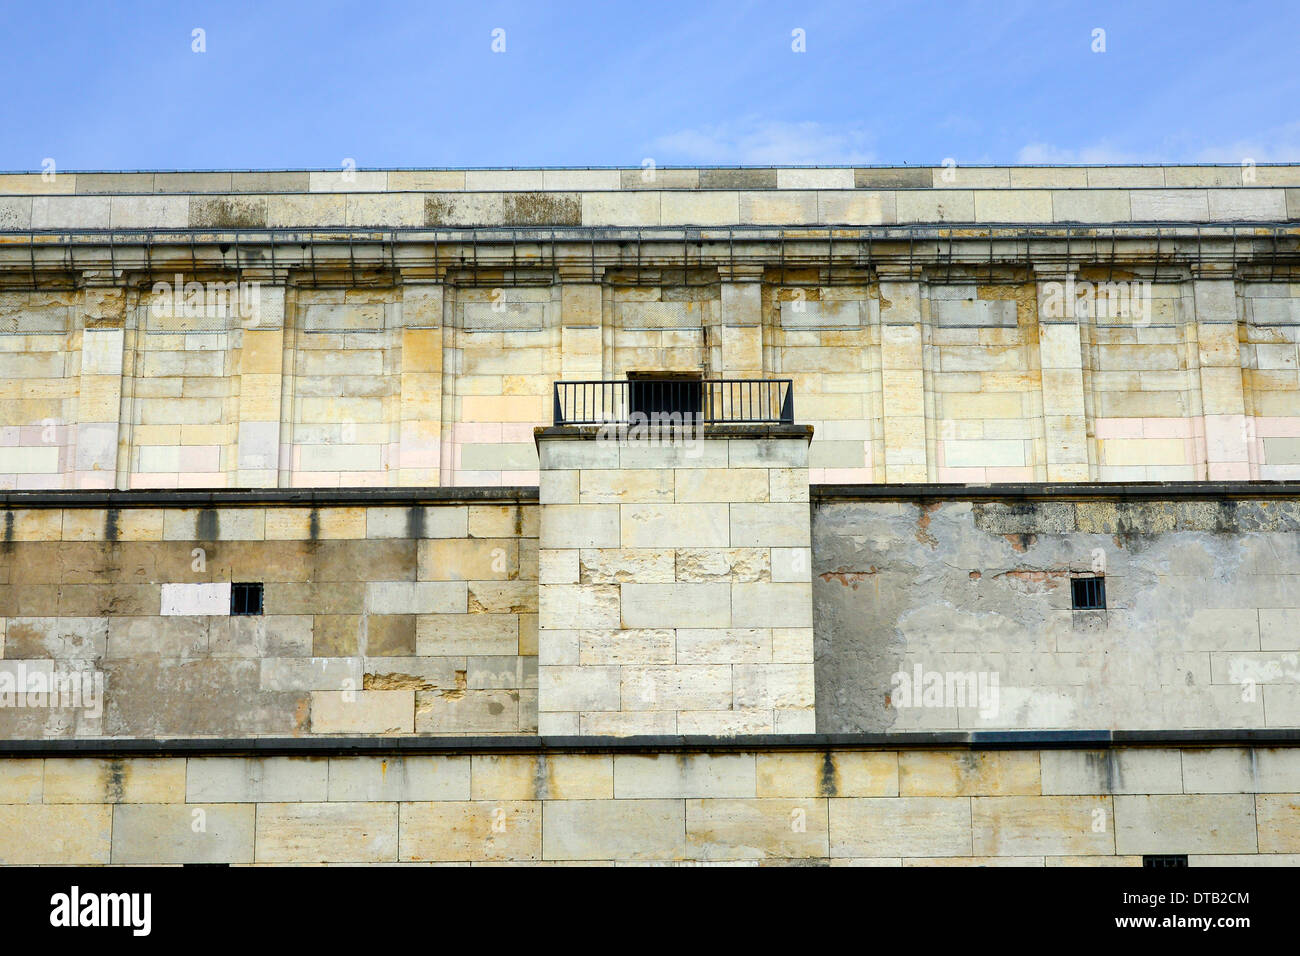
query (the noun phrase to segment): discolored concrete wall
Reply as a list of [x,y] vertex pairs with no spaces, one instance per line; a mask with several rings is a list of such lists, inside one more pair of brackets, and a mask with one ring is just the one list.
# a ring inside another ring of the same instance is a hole
[[[958,492],[958,500],[912,495],[853,499],[814,495],[813,534],[818,732],[929,730],[963,728],[1162,728],[1295,727],[1300,719],[1300,502],[1285,498],[1238,496],[1181,498],[1147,489],[1135,498],[1097,489],[1071,499]],[[1072,611],[1070,578],[1104,573],[1107,610]],[[899,672],[916,677],[943,677],[943,696],[901,700]],[[982,706],[969,694],[970,676],[998,689],[996,706]]]
[[[506,497],[403,506],[311,506],[30,508],[0,512],[0,738],[370,734],[520,734],[536,730],[536,501]],[[39,675],[100,675],[104,693],[96,706],[92,691],[73,706],[19,703],[12,692]],[[233,581],[264,583],[263,615],[231,617],[228,594],[214,593]]]

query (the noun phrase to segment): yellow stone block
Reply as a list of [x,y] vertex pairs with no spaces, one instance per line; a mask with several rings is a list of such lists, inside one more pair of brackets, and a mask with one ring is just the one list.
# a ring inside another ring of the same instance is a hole
[[904,751],[899,756],[899,788],[902,796],[1037,795],[1041,793],[1039,754],[1035,751]]
[[241,375],[266,374],[279,378],[283,365],[283,330],[247,330],[243,332],[240,362],[239,368]]
[[182,803],[185,799],[185,761],[167,758],[47,758],[45,762],[44,791],[43,801],[47,804],[152,803]]

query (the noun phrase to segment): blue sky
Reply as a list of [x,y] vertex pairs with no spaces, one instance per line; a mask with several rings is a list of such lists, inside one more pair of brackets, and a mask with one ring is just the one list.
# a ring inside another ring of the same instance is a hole
[[[0,169],[38,169],[50,157],[59,169],[335,168],[351,158],[358,167],[544,166],[733,165],[1008,163],[1300,161],[1300,71],[1296,71],[1300,2],[1231,3],[871,2],[403,3],[389,0],[240,3],[0,2]],[[193,30],[202,29],[206,52],[193,52]],[[495,29],[504,30],[505,52],[492,52]],[[792,50],[794,30],[803,30],[805,52]],[[1097,29],[1104,30],[1105,52],[1093,52]]]

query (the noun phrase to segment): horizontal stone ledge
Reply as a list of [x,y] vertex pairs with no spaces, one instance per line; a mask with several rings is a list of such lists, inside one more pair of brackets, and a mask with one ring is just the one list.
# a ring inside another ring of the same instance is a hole
[[539,489],[535,486],[430,486],[402,488],[359,487],[353,488],[283,489],[279,488],[156,490],[60,490],[0,493],[0,509],[74,508],[148,508],[171,507],[181,508],[283,506],[316,507],[353,506],[399,506],[473,504],[536,503]]
[[814,503],[841,500],[942,500],[965,501],[1032,500],[1135,500],[1300,499],[1300,481],[1194,481],[1154,482],[1096,482],[1090,483],[1050,482],[970,484],[935,483],[893,484],[810,484],[810,497]]
[[426,736],[281,738],[114,738],[0,741],[0,758],[150,756],[395,756],[415,754],[607,753],[867,750],[964,749],[977,751],[1065,749],[1090,750],[1137,747],[1300,747],[1300,728],[1288,729],[1252,729],[1139,731],[1105,730],[927,732],[839,734],[780,734],[726,737],[696,736],[571,737],[505,736],[434,737]]

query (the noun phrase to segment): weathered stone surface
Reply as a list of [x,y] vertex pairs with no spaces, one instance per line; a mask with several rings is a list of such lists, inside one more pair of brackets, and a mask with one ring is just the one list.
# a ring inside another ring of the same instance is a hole
[[644,861],[681,859],[686,856],[685,817],[684,801],[677,799],[629,799],[609,801],[576,800],[547,802],[543,809],[542,845],[544,857],[549,860],[582,860],[605,859]]
[[541,857],[541,808],[537,802],[502,801],[475,802],[407,803],[401,804],[401,837],[400,858],[404,861],[535,861]]
[[158,865],[196,863],[224,863],[245,864],[253,862],[256,807],[250,803],[198,805],[187,804],[123,804],[113,808],[111,862],[115,865]]
[[1115,848],[1119,854],[1202,853],[1254,853],[1259,849],[1255,819],[1255,799],[1248,795],[1225,794],[1221,795],[1126,795],[1114,797],[1115,815]]
[[256,861],[260,863],[374,863],[398,860],[398,803],[263,803],[258,805],[256,823]]
[[969,799],[959,798],[917,797],[900,798],[842,798],[829,800],[830,854],[834,857],[970,856],[972,850],[972,835]]
[[27,805],[0,805],[0,865],[97,865],[108,864],[110,857],[110,836],[113,808],[107,805],[67,805],[57,806],[31,804]]

